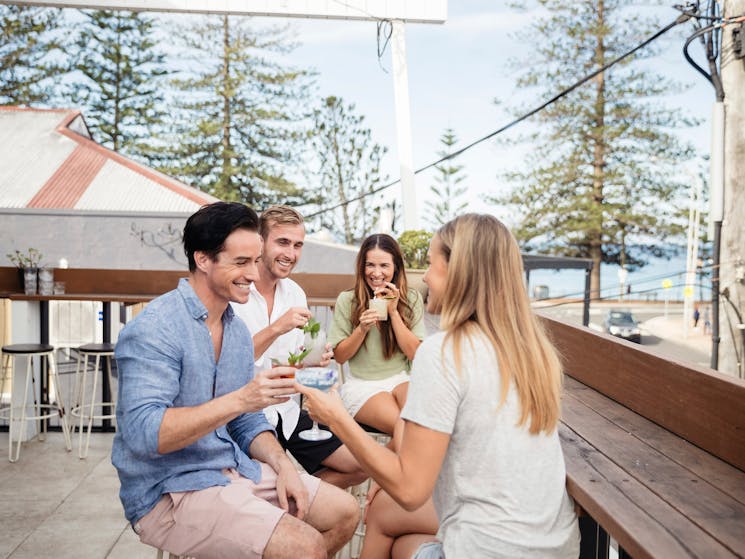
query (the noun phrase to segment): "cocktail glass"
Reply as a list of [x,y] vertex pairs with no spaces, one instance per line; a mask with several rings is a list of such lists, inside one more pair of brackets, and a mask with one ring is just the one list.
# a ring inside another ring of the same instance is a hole
[[[302,385],[321,390],[326,392],[336,383],[338,378],[335,370],[323,367],[308,367],[297,370],[295,380]],[[319,428],[317,423],[314,419],[312,429],[301,431],[298,435],[301,439],[309,441],[317,441],[329,439],[333,434],[329,431]]]

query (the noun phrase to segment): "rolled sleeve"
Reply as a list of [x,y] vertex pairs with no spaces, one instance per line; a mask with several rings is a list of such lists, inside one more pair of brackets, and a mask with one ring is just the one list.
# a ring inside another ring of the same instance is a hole
[[242,414],[227,424],[227,428],[229,434],[243,452],[249,455],[250,444],[259,433],[266,431],[270,431],[276,435],[276,433],[272,426],[266,419],[263,411],[246,414]]
[[150,336],[139,336],[133,331],[125,331],[117,343],[116,356],[119,375],[119,412],[122,418],[118,423],[118,428],[122,433],[122,438],[133,454],[141,458],[154,458],[158,456],[159,432],[166,409],[173,406],[179,392],[180,362],[162,349],[167,342],[163,339],[154,339]]

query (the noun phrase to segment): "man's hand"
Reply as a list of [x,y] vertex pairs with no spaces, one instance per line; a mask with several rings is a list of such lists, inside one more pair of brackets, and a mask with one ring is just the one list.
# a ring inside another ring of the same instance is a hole
[[276,489],[280,507],[288,513],[293,513],[290,509],[290,498],[294,501],[296,508],[295,515],[298,519],[302,520],[308,512],[309,504],[309,496],[306,488],[300,478],[297,470],[289,460],[283,460],[277,472],[277,476]]
[[292,307],[271,325],[276,328],[280,335],[288,332],[296,328],[302,328],[307,324],[312,315],[308,308],[301,307]]
[[294,379],[295,368],[286,366],[268,369],[259,373],[247,384],[237,391],[245,412],[252,412],[259,411],[268,406],[287,401],[291,395],[296,393]]

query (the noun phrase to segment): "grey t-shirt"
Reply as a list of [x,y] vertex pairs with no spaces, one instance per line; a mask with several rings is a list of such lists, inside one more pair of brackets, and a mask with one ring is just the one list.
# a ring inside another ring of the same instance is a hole
[[558,433],[531,435],[526,426],[518,427],[519,403],[514,384],[509,390],[506,402],[499,407],[500,377],[496,354],[486,337],[480,334],[463,342],[460,374],[455,371],[452,343],[448,342],[443,353],[444,331],[425,340],[418,350],[413,364],[408,399],[401,415],[404,419],[452,436],[436,484],[433,497],[440,523],[438,538],[442,541],[446,557],[539,558],[576,558],[579,553],[579,532],[572,502],[565,489],[565,467]]

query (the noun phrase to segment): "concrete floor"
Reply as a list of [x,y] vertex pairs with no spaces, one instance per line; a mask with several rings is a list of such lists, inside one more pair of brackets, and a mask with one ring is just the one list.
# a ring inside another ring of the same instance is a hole
[[141,543],[126,521],[118,497],[119,482],[115,471],[109,457],[114,434],[92,434],[88,459],[80,460],[77,454],[77,439],[73,440],[73,452],[66,452],[62,433],[49,433],[44,443],[35,439],[23,444],[19,461],[13,464],[7,461],[8,432],[0,433],[0,504],[0,523],[2,535],[0,539],[0,557],[16,559],[55,557],[68,558],[153,559],[157,553],[154,549]]
[[[73,452],[66,452],[62,432],[49,433],[45,442],[34,439],[23,444],[19,460],[15,464],[7,461],[8,433],[0,431],[0,558],[13,559],[43,559],[53,557],[59,559],[155,559],[157,550],[141,543],[125,519],[118,496],[119,480],[109,459],[114,433],[92,433],[88,458],[84,460],[79,459],[77,437],[73,437]],[[354,545],[350,543],[337,555],[337,559],[347,559],[358,553],[361,540],[355,536]]]

